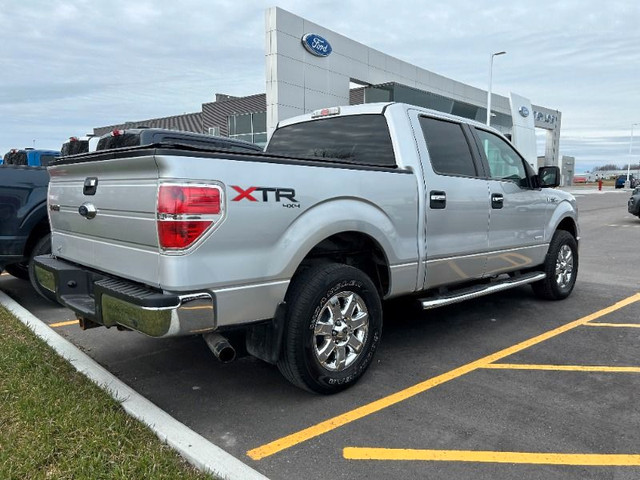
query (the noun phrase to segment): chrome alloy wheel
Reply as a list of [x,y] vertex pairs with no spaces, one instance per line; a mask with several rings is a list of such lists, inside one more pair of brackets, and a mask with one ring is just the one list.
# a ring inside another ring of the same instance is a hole
[[369,327],[369,315],[364,300],[357,294],[350,291],[342,291],[331,297],[322,307],[315,326],[313,347],[316,358],[323,368],[330,371],[343,371],[355,362],[360,354],[367,339]]
[[565,244],[560,249],[556,261],[555,273],[557,285],[561,288],[567,288],[571,283],[574,265],[573,252],[571,248]]

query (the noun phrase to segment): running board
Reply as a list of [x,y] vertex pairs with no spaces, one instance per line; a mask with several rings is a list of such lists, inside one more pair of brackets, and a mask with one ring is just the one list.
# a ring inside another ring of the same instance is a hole
[[546,274],[541,272],[533,272],[520,276],[511,278],[507,280],[489,285],[484,286],[482,285],[464,289],[456,293],[448,295],[422,299],[419,300],[424,310],[440,307],[491,294],[512,288],[542,280],[546,277]]

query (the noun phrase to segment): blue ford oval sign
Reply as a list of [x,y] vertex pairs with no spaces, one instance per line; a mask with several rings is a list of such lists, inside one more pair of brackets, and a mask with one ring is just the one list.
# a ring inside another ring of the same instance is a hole
[[332,48],[330,44],[327,40],[320,36],[316,34],[310,33],[306,33],[302,38],[302,43],[306,50],[312,54],[316,56],[322,57],[326,57],[332,52]]
[[525,106],[521,106],[518,111],[522,117],[528,117],[529,113],[530,113],[528,108]]

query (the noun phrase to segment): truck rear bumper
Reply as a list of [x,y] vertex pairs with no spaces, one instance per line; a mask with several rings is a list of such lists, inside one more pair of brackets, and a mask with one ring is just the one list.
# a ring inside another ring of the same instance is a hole
[[104,275],[55,258],[50,255],[36,257],[35,270],[37,279],[42,287],[54,293],[58,302],[73,310],[78,316],[108,327],[118,325],[135,330],[153,337],[166,337],[206,333],[216,329],[216,321],[213,296],[209,292],[167,293],[125,280]]

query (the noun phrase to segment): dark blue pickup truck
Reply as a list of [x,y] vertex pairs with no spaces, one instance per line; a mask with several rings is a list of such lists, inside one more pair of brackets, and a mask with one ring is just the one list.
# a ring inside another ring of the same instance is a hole
[[49,176],[45,166],[32,166],[4,164],[0,166],[0,271],[4,270],[16,277],[31,281],[37,291],[47,297],[35,280],[32,264],[32,257],[50,252],[50,232],[48,220],[46,200]]
[[12,165],[35,166],[46,166],[56,158],[60,156],[60,151],[28,148],[23,149],[13,149],[6,153],[2,159],[0,159],[0,164]]

